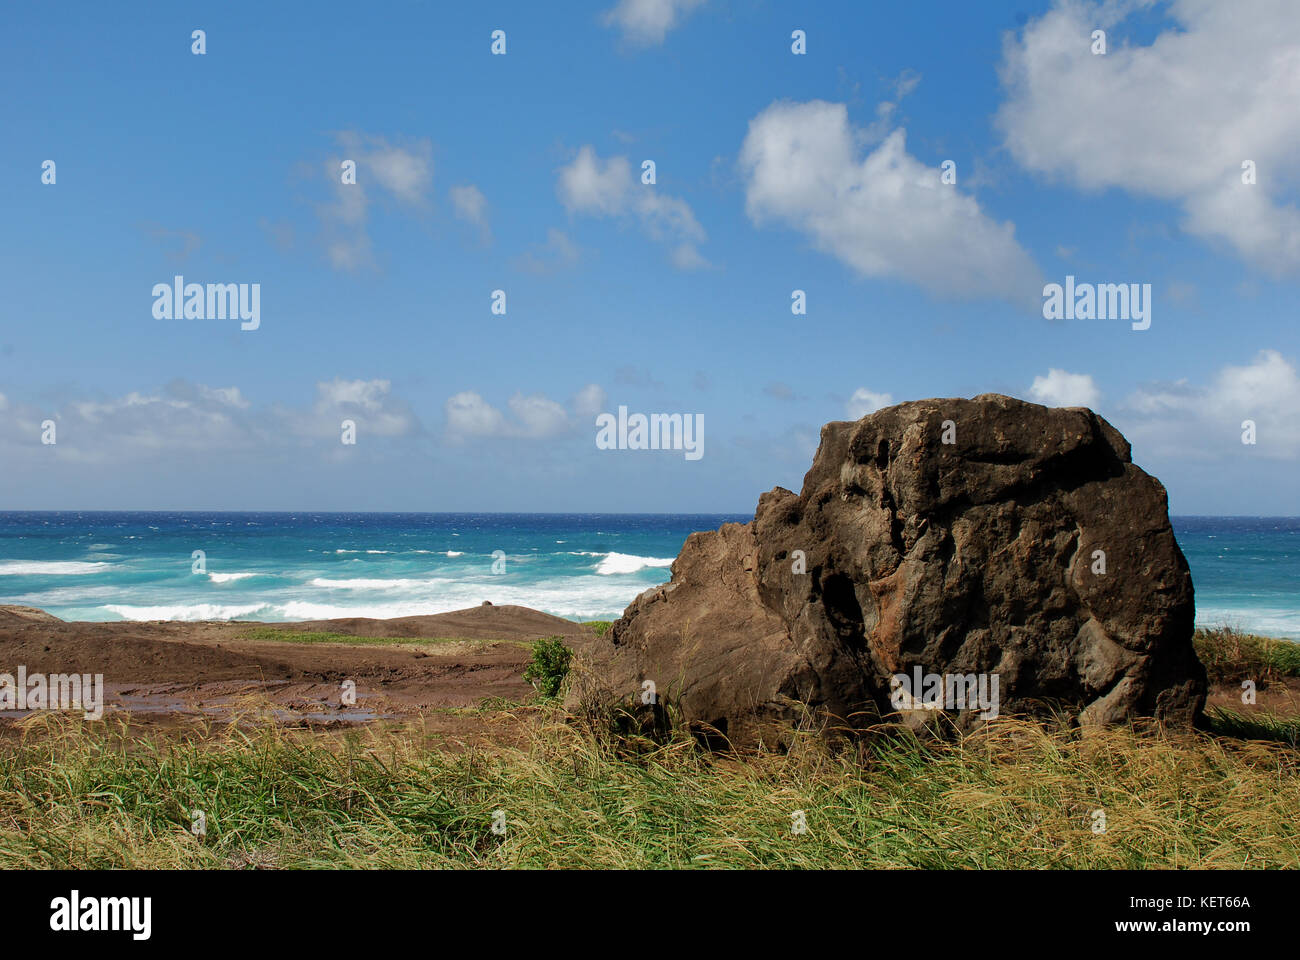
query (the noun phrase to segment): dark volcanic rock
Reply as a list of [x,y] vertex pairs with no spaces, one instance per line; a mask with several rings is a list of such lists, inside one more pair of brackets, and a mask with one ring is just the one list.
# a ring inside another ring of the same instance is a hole
[[[638,597],[602,639],[583,650],[569,697],[572,709],[630,705],[640,710],[647,679],[670,716],[715,727],[735,743],[750,741],[767,723],[788,726],[805,705],[845,726],[861,726],[891,714],[915,725],[936,720],[935,710],[893,711],[890,680],[895,674],[997,675],[1001,714],[1063,713],[1085,723],[1112,723],[1149,715],[1179,726],[1193,722],[1205,700],[1205,673],[1192,648],[1193,592],[1188,566],[1172,534],[1164,488],[1130,461],[1130,446],[1112,425],[1085,408],[1051,409],[995,394],[969,399],[937,399],[900,404],[853,422],[828,423],[800,495],[778,487],[760,498],[754,521],[691,535],[673,565],[671,582]],[[945,711],[949,728],[976,724],[978,709]]]

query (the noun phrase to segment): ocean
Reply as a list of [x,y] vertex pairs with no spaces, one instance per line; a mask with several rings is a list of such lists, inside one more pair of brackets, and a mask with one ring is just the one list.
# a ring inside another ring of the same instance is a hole
[[[521,604],[574,620],[615,619],[638,593],[668,579],[670,564],[690,532],[751,519],[751,515],[452,514],[0,512],[0,603],[37,606],[67,620],[239,620],[288,621],[357,616],[381,618],[445,612],[482,603]],[[1172,524],[1194,575],[1198,626],[1230,625],[1262,634],[1300,639],[1300,518],[1175,517]]]

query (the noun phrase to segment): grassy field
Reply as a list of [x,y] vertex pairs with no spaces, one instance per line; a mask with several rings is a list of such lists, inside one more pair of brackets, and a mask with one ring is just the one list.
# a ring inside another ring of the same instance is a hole
[[[928,743],[893,727],[835,754],[813,733],[802,734],[788,753],[730,757],[706,753],[687,738],[663,744],[615,739],[568,722],[553,701],[525,712],[531,733],[523,747],[450,748],[414,727],[374,727],[330,735],[278,728],[204,727],[182,736],[140,737],[130,727],[45,715],[23,721],[21,733],[0,745],[0,861],[11,867],[362,868],[865,868],[1300,868],[1300,752],[1268,726],[1295,720],[1221,713],[1205,731],[1175,735],[1135,728],[1082,731],[1005,718],[958,742]],[[1289,650],[1212,631],[1196,639],[1217,677],[1272,668],[1278,677],[1295,676]],[[191,832],[197,810],[204,813],[206,834]],[[1221,648],[1252,662],[1235,668]],[[509,719],[485,707],[484,724]]]
[[[1173,737],[1127,729],[1047,732],[1036,723],[1003,721],[960,743],[923,743],[901,734],[880,737],[853,754],[832,755],[810,734],[788,754],[725,759],[703,753],[687,740],[635,751],[562,723],[542,720],[526,748],[448,751],[412,730],[364,730],[340,739],[272,728],[249,734],[230,727],[201,736],[158,741],[122,740],[123,733],[47,715],[34,723],[21,742],[0,752],[0,861],[11,867],[467,867],[591,868],[688,867],[844,868],[848,867],[1041,868],[1300,867],[1300,755],[1290,746],[1197,734]],[[206,836],[190,832],[196,809],[206,814]]]

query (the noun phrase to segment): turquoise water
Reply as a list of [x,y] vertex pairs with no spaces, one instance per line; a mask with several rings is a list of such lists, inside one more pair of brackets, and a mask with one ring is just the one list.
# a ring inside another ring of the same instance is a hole
[[[68,620],[247,619],[283,621],[352,616],[389,617],[445,612],[489,601],[525,605],[573,619],[614,619],[638,593],[667,579],[671,562],[689,533],[750,515],[105,513],[0,513],[0,602],[38,606]],[[1175,531],[1191,567],[1197,595],[1197,622],[1202,625],[1229,624],[1270,635],[1300,638],[1300,518],[1223,518],[1175,517]],[[204,553],[204,569],[195,573],[194,551]]]
[[[482,603],[525,605],[573,619],[615,619],[636,594],[669,578],[669,567],[689,533],[750,516],[696,515],[131,513],[0,513],[0,602],[37,606],[67,620],[178,620],[245,619],[284,621],[354,616],[381,618],[445,612]],[[194,550],[203,553],[203,572],[194,572]]]
[[1254,518],[1174,517],[1173,523],[1178,541],[1189,562],[1196,593],[1197,623],[1202,626],[1228,625],[1265,635],[1300,639],[1300,518]]

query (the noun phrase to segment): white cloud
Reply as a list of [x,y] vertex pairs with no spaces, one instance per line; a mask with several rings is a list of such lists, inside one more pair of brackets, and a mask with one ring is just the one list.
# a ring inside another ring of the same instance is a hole
[[592,383],[583,387],[574,398],[571,405],[576,415],[581,418],[591,418],[607,409],[607,393],[600,385]]
[[317,398],[313,410],[319,427],[314,431],[303,430],[328,435],[338,433],[341,419],[353,419],[361,430],[376,436],[399,436],[411,432],[415,426],[415,419],[404,404],[395,404],[391,396],[391,385],[389,380],[347,380],[338,378],[317,384]]
[[470,184],[452,187],[449,196],[455,216],[459,219],[477,227],[485,241],[490,238],[490,229],[487,216],[487,199],[477,186]]
[[702,4],[705,0],[622,0],[603,15],[604,25],[618,28],[627,42],[642,46],[648,46],[662,44],[668,32],[690,13]]
[[560,168],[557,187],[561,201],[568,211],[594,215],[618,215],[625,211],[629,193],[634,184],[629,159],[624,156],[613,157],[602,162],[591,145],[584,145],[570,164]]
[[[371,204],[376,196],[383,197],[407,210],[422,211],[429,208],[428,192],[432,184],[432,145],[426,138],[405,144],[394,144],[383,138],[345,131],[335,135],[343,153],[328,158],[323,165],[323,172],[331,192],[330,202],[318,205],[317,213],[321,222],[327,257],[335,268],[351,271],[373,265],[373,245],[367,226]],[[357,168],[355,184],[342,183],[342,162],[353,160]]]
[[515,393],[508,402],[509,407],[521,425],[524,435],[530,437],[547,437],[563,432],[568,426],[568,416],[562,405],[540,394],[526,395]]
[[[1091,191],[1118,188],[1179,203],[1184,211],[1183,228],[1194,234],[1227,242],[1241,257],[1275,274],[1300,270],[1300,211],[1285,196],[1294,197],[1300,140],[1300,22],[1294,0],[1253,0],[1249,3],[1216,3],[1209,0],[1174,0],[1167,9],[1173,24],[1144,46],[1125,43],[1118,29],[1129,15],[1151,3],[1121,0],[1099,4],[1078,0],[1058,0],[1053,9],[1005,41],[1000,73],[1007,97],[996,116],[1008,149],[1021,166]],[[1108,53],[1092,55],[1090,34],[1099,27],[1108,30]],[[1258,183],[1242,184],[1242,161],[1256,163]]]
[[[16,403],[13,413],[0,420],[0,441],[8,461],[40,464],[46,456],[59,460],[99,464],[124,464],[141,458],[153,460],[226,457],[241,452],[275,458],[287,447],[317,446],[325,454],[337,453],[342,419],[354,419],[362,437],[396,437],[416,433],[420,426],[404,402],[392,398],[388,380],[336,380],[317,383],[315,399],[310,405],[273,405],[256,408],[236,386],[214,387],[173,379],[160,390],[132,391],[113,398],[71,399],[53,406]],[[41,421],[52,418],[57,424],[57,444],[44,448],[39,442]]]
[[[132,391],[120,397],[69,401],[54,405],[15,402],[13,411],[0,422],[0,443],[7,447],[6,459],[15,463],[44,454],[63,461],[109,463],[170,453],[187,457],[249,446],[257,438],[259,425],[244,412],[248,405],[236,387],[214,388],[178,380],[155,392]],[[40,446],[41,423],[48,418],[57,424],[57,443],[48,447]]]
[[[345,131],[337,135],[338,142],[345,152],[343,159],[355,159],[358,169],[357,186],[368,186],[371,181],[403,204],[420,207],[427,203],[427,192],[432,182],[432,145],[428,139],[418,139],[404,145],[391,143],[384,137],[366,135],[353,131]],[[339,168],[335,166],[336,180]]]
[[583,145],[571,162],[558,170],[557,193],[568,213],[600,217],[631,217],[636,219],[645,233],[653,240],[670,247],[670,261],[681,270],[699,269],[710,265],[697,248],[706,240],[706,234],[686,200],[659,191],[659,186],[642,184],[626,156],[617,156],[602,160],[590,145]]
[[846,413],[850,419],[856,420],[893,404],[892,394],[884,393],[878,393],[870,391],[863,387],[857,389],[850,398],[845,407]]
[[1036,402],[1049,406],[1060,407],[1071,407],[1078,406],[1095,408],[1100,398],[1100,393],[1091,375],[1070,373],[1059,368],[1051,368],[1046,376],[1036,376],[1029,390],[1030,397]]
[[806,234],[816,246],[867,277],[900,277],[938,295],[953,297],[998,297],[1022,303],[1041,303],[1041,278],[1029,255],[1016,243],[1013,224],[996,222],[985,215],[974,198],[940,182],[940,169],[928,167],[906,152],[905,131],[896,128],[864,156],[860,145],[871,135],[851,127],[846,106],[817,100],[803,103],[775,102],[751,120],[740,154],[740,167],[746,182],[746,211],[756,226],[775,220]]
[[[1273,459],[1300,460],[1300,378],[1294,364],[1272,349],[1261,351],[1250,364],[1222,367],[1207,386],[1197,386],[1185,380],[1170,384],[1153,384],[1139,388],[1127,399],[1121,412],[1123,428],[1136,449],[1140,447],[1149,454],[1176,458],[1215,459],[1249,453]],[[1241,444],[1242,422],[1253,419],[1256,426],[1256,443],[1253,447]]]
[[[448,436],[454,440],[489,437],[506,437],[537,439],[559,435],[569,430],[572,425],[569,415],[561,404],[539,393],[527,395],[517,391],[508,401],[510,417],[495,407],[475,391],[464,391],[449,398],[444,405]],[[593,396],[589,391],[601,389],[590,384],[575,399],[575,406],[584,401],[589,402]]]
[[473,391],[465,391],[452,396],[446,401],[444,409],[449,434],[459,437],[490,436],[498,435],[504,432],[505,420],[504,415],[499,410],[487,403],[481,395]]

